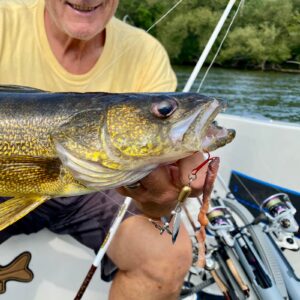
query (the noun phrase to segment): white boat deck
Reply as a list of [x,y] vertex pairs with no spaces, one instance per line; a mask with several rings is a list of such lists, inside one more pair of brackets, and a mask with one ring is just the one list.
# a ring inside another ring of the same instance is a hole
[[[27,300],[39,300],[43,299],[52,300],[63,300],[74,299],[75,295],[87,273],[95,256],[93,251],[82,245],[68,235],[59,236],[54,234],[47,230],[43,230],[38,233],[29,236],[25,235],[14,236],[1,245],[0,249],[1,253],[0,266],[8,265],[16,256],[25,251],[31,252],[32,256],[29,268],[34,272],[34,279],[29,283],[25,283],[13,281],[8,281],[6,293],[0,296],[4,300],[14,300],[18,299]],[[100,271],[97,270],[83,298],[91,300],[108,299],[108,293],[110,285],[100,280]]]
[[[74,298],[95,256],[93,251],[82,245],[68,235],[56,235],[47,230],[43,230],[38,233],[29,235],[21,235],[13,237],[1,245],[1,253],[0,266],[8,265],[16,256],[25,251],[29,251],[32,255],[31,261],[29,265],[34,274],[32,282],[26,283],[11,281],[7,282],[7,289],[6,293],[0,296],[4,300],[14,300],[19,299],[22,294],[22,300],[39,300],[43,299],[52,300],[66,300]],[[108,299],[108,295],[110,284],[100,280],[100,271],[98,268],[83,298],[91,300]],[[300,267],[299,252],[294,252],[288,251],[288,257],[297,274],[300,275]],[[216,285],[206,289],[207,292],[221,294]]]

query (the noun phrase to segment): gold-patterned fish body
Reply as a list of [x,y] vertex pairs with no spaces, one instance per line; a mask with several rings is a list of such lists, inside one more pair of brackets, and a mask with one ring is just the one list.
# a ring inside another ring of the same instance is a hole
[[117,94],[99,93],[52,93],[21,87],[0,87],[0,196],[15,197],[0,204],[0,230],[12,223],[48,199],[58,196],[71,196],[130,184],[144,177],[160,164],[170,163],[198,151],[209,149],[221,139],[227,143],[233,139],[235,131],[222,129],[212,124],[213,119],[223,107],[223,103],[215,99],[191,93]]

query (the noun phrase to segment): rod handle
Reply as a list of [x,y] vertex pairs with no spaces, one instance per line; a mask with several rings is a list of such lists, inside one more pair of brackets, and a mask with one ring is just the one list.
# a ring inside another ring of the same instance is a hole
[[249,288],[243,281],[231,259],[227,259],[226,262],[226,263],[235,279],[243,292],[245,295],[249,295],[250,291]]
[[80,289],[78,290],[77,294],[74,299],[74,300],[78,300],[82,299],[82,297],[90,282],[97,268],[97,267],[92,264],[82,284],[81,285]]

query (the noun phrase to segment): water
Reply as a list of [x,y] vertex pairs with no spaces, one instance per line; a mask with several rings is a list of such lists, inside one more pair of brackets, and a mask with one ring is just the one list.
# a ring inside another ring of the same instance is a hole
[[[300,74],[292,74],[271,72],[245,71],[226,69],[212,68],[209,73],[200,91],[201,94],[215,96],[228,100],[228,106],[226,113],[231,114],[259,119],[269,119],[296,123],[300,124]],[[192,71],[192,67],[181,67],[175,66],[174,68],[178,78],[178,90],[182,90]],[[197,91],[199,85],[205,70],[202,70],[191,91]]]

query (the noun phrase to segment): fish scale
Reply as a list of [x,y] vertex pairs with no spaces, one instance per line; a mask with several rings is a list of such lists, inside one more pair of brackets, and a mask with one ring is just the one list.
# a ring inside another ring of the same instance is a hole
[[[111,189],[136,182],[144,177],[160,164],[168,164],[187,156],[196,151],[204,151],[231,142],[235,135],[233,130],[228,130],[210,124],[222,108],[224,103],[213,98],[193,93],[144,93],[138,94],[128,93],[120,94],[98,93],[52,93],[23,87],[0,86],[0,196],[8,196],[13,198],[0,204],[0,230],[4,229],[49,199],[54,197],[79,195],[105,189]],[[204,148],[202,142],[203,137],[206,137]]]

